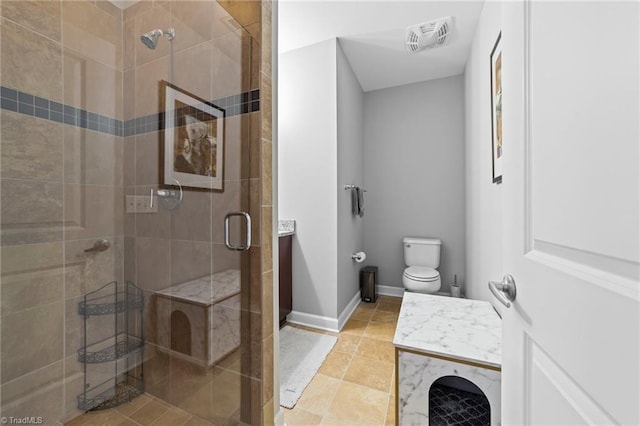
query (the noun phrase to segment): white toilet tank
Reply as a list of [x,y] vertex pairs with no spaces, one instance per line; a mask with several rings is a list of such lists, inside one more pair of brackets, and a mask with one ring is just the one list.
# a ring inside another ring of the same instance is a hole
[[403,238],[404,256],[404,261],[407,266],[423,266],[430,267],[435,269],[439,267],[441,244],[441,240],[435,239],[405,237]]

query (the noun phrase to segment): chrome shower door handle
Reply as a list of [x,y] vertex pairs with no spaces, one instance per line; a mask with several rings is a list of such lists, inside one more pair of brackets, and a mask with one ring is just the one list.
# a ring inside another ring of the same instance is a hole
[[503,278],[502,282],[489,281],[488,286],[493,295],[507,308],[510,308],[511,304],[516,298],[516,286],[514,278],[510,274],[506,274]]
[[[225,245],[228,249],[236,251],[245,251],[250,249],[251,245],[251,219],[249,214],[245,212],[230,212],[225,216],[224,223],[224,239]],[[230,219],[235,216],[244,217],[245,221],[246,236],[246,240],[244,244],[239,245],[235,245],[231,244],[230,239]]]

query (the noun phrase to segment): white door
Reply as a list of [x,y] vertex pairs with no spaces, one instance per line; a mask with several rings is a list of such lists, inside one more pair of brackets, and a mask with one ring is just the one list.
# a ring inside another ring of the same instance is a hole
[[513,275],[518,290],[511,308],[503,310],[503,359],[502,418],[504,424],[640,424],[640,338],[639,293],[640,272],[639,95],[639,2],[504,2],[502,35],[503,55],[504,167],[503,183],[504,205],[504,272]]

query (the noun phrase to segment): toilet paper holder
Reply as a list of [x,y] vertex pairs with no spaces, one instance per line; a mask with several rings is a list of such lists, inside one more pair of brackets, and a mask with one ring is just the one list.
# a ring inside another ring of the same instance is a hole
[[366,254],[363,252],[352,253],[351,259],[358,263],[362,263],[366,258]]

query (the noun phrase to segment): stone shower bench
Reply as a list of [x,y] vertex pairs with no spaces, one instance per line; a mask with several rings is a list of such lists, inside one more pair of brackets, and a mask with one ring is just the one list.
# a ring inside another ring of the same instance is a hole
[[206,367],[212,365],[240,346],[240,270],[230,269],[176,285],[156,292],[157,308],[157,340],[160,350]]

